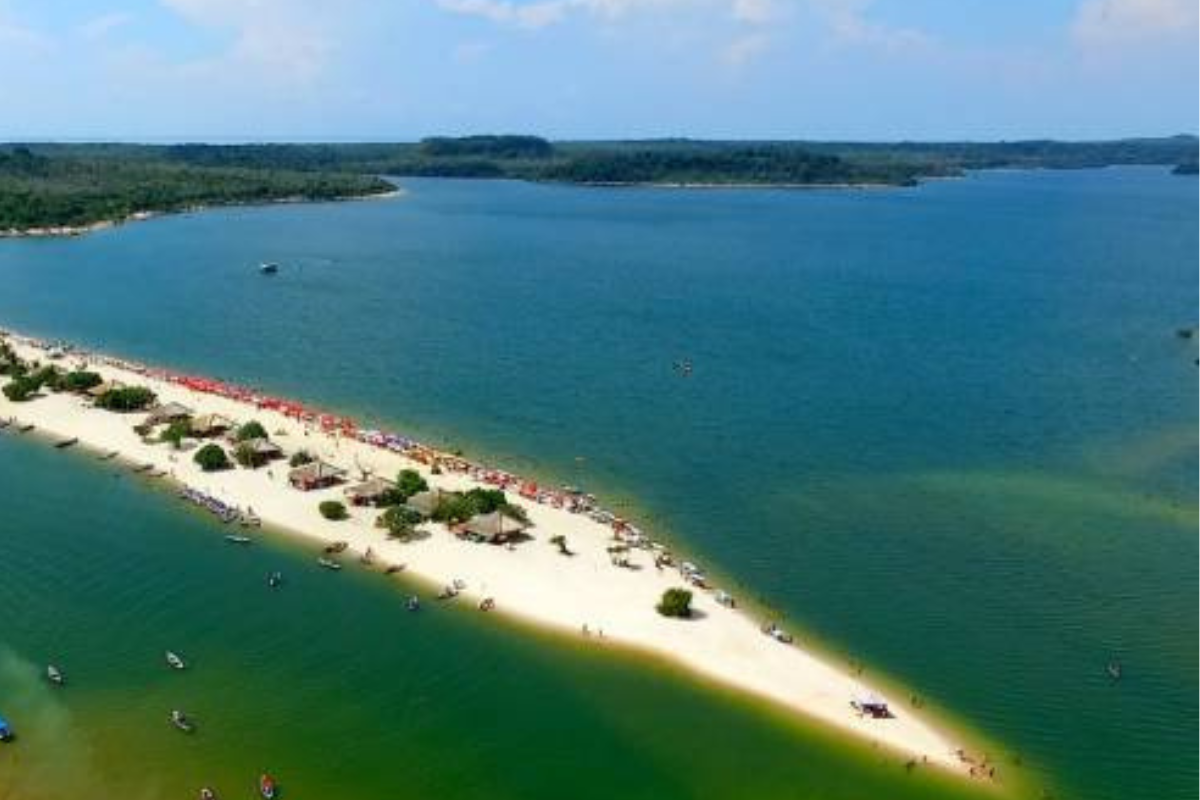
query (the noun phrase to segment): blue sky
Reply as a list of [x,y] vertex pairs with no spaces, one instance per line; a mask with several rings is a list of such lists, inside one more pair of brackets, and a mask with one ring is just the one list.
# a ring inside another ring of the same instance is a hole
[[533,132],[560,139],[664,136],[879,139],[1095,138],[1197,131],[1197,0],[0,0],[0,131],[0,138],[209,139],[411,139],[435,133]]

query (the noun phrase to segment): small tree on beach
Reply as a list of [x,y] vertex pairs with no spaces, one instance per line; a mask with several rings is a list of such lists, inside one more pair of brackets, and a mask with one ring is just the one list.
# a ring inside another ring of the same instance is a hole
[[237,445],[234,451],[234,460],[241,466],[247,468],[254,469],[264,465],[267,461],[267,457],[256,449],[249,441],[243,441]]
[[98,386],[102,383],[102,378],[99,374],[94,372],[77,370],[68,373],[63,376],[60,382],[60,389],[75,393],[87,391]]
[[11,381],[4,386],[2,391],[6,398],[13,402],[25,402],[40,389],[40,384],[26,377],[20,377]]
[[397,505],[389,508],[381,514],[378,521],[379,525],[387,530],[390,537],[405,541],[411,541],[417,534],[416,525],[420,523],[422,518],[419,512],[401,505]]
[[269,438],[266,429],[257,421],[253,420],[240,426],[235,433],[235,437],[236,441],[241,442],[259,438],[265,439]]
[[300,450],[293,454],[289,460],[289,467],[296,468],[313,462],[314,458],[305,450]]
[[319,503],[318,508],[320,515],[326,519],[333,521],[338,521],[347,519],[349,515],[345,506],[342,502],[334,500],[327,500]]
[[226,453],[220,446],[210,443],[200,448],[192,458],[206,473],[228,469],[231,465]]
[[155,401],[156,397],[155,393],[146,387],[136,386],[114,388],[106,392],[96,401],[96,405],[101,408],[114,411],[135,411],[145,408]]
[[172,421],[160,435],[160,440],[171,444],[176,449],[181,448],[182,440],[191,434],[191,421],[186,418]]
[[691,591],[679,588],[671,588],[664,592],[656,608],[661,615],[676,618],[689,618],[692,613],[690,605],[693,596]]
[[411,469],[402,469],[398,474],[396,482],[396,489],[404,497],[401,502],[405,501],[410,497],[418,493],[428,489],[428,485],[424,478],[415,470]]

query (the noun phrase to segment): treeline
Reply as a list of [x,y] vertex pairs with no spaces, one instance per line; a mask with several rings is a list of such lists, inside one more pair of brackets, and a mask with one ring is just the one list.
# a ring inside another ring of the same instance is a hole
[[432,137],[415,143],[275,144],[209,145],[48,144],[0,146],[0,230],[82,225],[102,220],[118,220],[141,211],[171,211],[201,205],[263,202],[287,198],[321,200],[383,192],[391,187],[380,175],[511,179],[589,184],[726,184],[785,185],[860,184],[910,185],[924,178],[954,175],[970,169],[1009,168],[1077,168],[1129,164],[1176,166],[1184,173],[1195,171],[1198,144],[1196,136],[1087,142],[1040,140],[989,143],[961,142],[919,143],[657,140],[553,143],[535,136]]
[[350,172],[292,171],[254,165],[235,167],[204,167],[176,163],[161,157],[149,159],[137,153],[126,159],[116,155],[46,155],[21,146],[0,150],[0,231],[86,225],[102,221],[118,221],[140,212],[171,212],[199,206],[268,202],[285,199],[326,200],[385,192],[392,186],[376,176]]

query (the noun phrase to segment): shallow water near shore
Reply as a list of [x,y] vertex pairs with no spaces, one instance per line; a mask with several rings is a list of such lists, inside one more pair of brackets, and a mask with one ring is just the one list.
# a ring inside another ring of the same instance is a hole
[[[636,503],[645,519],[828,643],[967,721],[1022,762],[1021,779],[1066,798],[1191,797],[1196,791],[1196,348],[1173,332],[1195,322],[1196,182],[1147,168],[1060,173],[991,173],[906,191],[859,193],[587,190],[506,183],[407,181],[408,195],[380,203],[216,211],[134,225],[76,240],[0,242],[0,324],[279,390]],[[1,436],[0,709],[28,732],[19,749],[0,751],[0,785],[21,798],[62,797],[92,784],[131,797],[177,796],[210,779],[232,789],[269,767],[301,796],[557,796],[569,785],[581,796],[948,797],[966,793],[875,763],[869,750],[830,739],[756,706],[621,657],[598,656],[455,613],[406,614],[393,588],[374,576],[316,574],[298,546],[281,543],[231,553],[212,524],[88,458]],[[162,717],[175,697],[203,726],[194,742],[172,736]],[[35,680],[41,663],[62,659],[74,684],[56,695]],[[168,645],[199,659],[193,675],[168,675],[157,662]],[[276,560],[298,576],[287,592],[269,596],[261,578]],[[256,275],[262,259],[285,265],[274,279]],[[1127,677],[1113,685],[1103,666],[1119,659]],[[688,379],[670,367],[681,356],[697,365]]]

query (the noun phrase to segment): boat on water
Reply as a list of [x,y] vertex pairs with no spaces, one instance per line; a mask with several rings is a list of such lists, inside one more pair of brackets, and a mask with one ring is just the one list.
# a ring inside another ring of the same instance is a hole
[[265,773],[260,776],[259,783],[259,793],[264,800],[273,800],[277,795],[277,786],[275,780],[268,774]]
[[54,665],[51,664],[46,667],[46,678],[52,683],[56,685],[63,685],[65,682],[65,677],[60,669]]
[[436,599],[441,600],[450,600],[458,595],[458,589],[451,585],[447,585],[437,594]]
[[413,595],[408,598],[406,605],[408,611],[413,612],[420,610],[420,602],[417,596]]
[[12,741],[15,737],[15,733],[12,727],[3,716],[0,716],[0,742],[7,742]]
[[73,437],[57,442],[53,445],[57,449],[65,449],[76,445],[79,441],[77,437]]
[[267,585],[271,588],[277,588],[283,584],[283,576],[281,572],[276,571],[269,574],[267,580]]
[[249,544],[253,541],[250,537],[242,535],[228,534],[224,537],[227,542],[238,544],[244,545]]
[[337,554],[346,550],[348,546],[348,542],[344,541],[337,541],[327,545],[324,549],[325,554]]
[[334,560],[322,557],[318,559],[318,564],[322,567],[330,570],[337,571],[343,568],[341,564]]
[[279,264],[275,262],[261,262],[258,268],[261,275],[273,275],[278,273],[279,269]]
[[792,635],[783,630],[777,623],[769,623],[762,628],[762,632],[769,637],[783,644],[791,644],[794,640]]
[[1114,660],[1107,665],[1106,670],[1110,678],[1114,681],[1120,680],[1123,673],[1123,669],[1121,663]]
[[168,665],[175,670],[182,670],[186,668],[186,664],[182,657],[171,651],[165,651],[165,658]]
[[200,800],[217,800],[217,796],[214,790],[208,787],[202,787],[199,793]]
[[188,733],[194,732],[195,728],[193,723],[184,712],[176,709],[171,711],[170,716],[170,722],[178,729],[183,732]]

